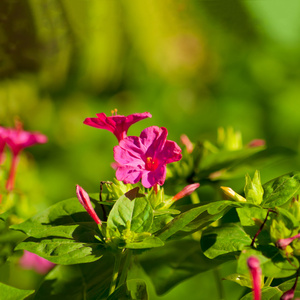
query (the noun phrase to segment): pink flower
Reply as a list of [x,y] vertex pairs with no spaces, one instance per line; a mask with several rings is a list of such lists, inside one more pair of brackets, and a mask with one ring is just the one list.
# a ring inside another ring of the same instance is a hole
[[44,135],[37,132],[31,132],[25,131],[20,127],[16,129],[6,128],[6,136],[5,140],[8,146],[11,150],[13,155],[12,160],[9,176],[8,180],[6,184],[6,189],[9,191],[13,190],[14,186],[15,176],[18,163],[19,159],[19,154],[23,149],[31,146],[38,143],[46,143],[48,138]]
[[292,243],[292,241],[298,238],[300,238],[300,233],[298,233],[298,234],[292,237],[283,239],[279,239],[276,243],[276,246],[281,249],[284,250],[285,250],[286,247],[291,243]]
[[183,134],[180,136],[180,140],[182,144],[186,147],[187,153],[192,153],[194,148],[194,147],[191,141],[190,140],[187,135]]
[[127,132],[130,126],[135,123],[146,118],[151,118],[152,116],[150,113],[146,112],[142,113],[140,113],[132,114],[127,116],[119,115],[115,115],[107,117],[104,113],[96,114],[98,118],[86,118],[83,123],[90,126],[98,128],[107,130],[113,133],[117,138],[119,142],[126,137],[127,137]]
[[119,145],[114,147],[114,157],[117,163],[117,168],[116,175],[117,179],[126,183],[137,183],[140,179],[144,187],[149,188],[156,185],[163,185],[166,177],[166,164],[180,160],[182,156],[180,147],[173,141],[166,140],[168,132],[166,128],[162,127],[153,126],[147,128],[142,131],[139,137],[134,136],[130,136],[120,141]]
[[2,127],[0,127],[0,165],[4,162],[5,158],[4,149],[6,144],[7,130],[6,128]]
[[9,146],[14,155],[18,155],[23,149],[31,146],[38,143],[40,144],[48,142],[47,141],[47,137],[44,135],[40,133],[36,132],[30,132],[19,129],[7,129],[7,133],[6,142],[8,146]]
[[79,201],[83,206],[89,214],[97,224],[102,225],[102,223],[92,206],[91,203],[90,199],[87,193],[83,188],[78,185],[76,185],[76,191],[77,197]]
[[256,300],[260,300],[261,298],[261,271],[260,264],[259,260],[255,257],[254,256],[250,256],[247,261],[247,264],[251,274],[252,279],[253,293],[253,299]]
[[193,193],[200,185],[199,183],[193,183],[195,184],[191,184],[186,186],[178,193],[174,196],[173,196],[172,200],[175,201],[176,201]]
[[25,250],[23,255],[19,262],[20,266],[25,269],[32,269],[41,274],[45,274],[52,269],[55,265],[55,264],[39,256],[38,255]]

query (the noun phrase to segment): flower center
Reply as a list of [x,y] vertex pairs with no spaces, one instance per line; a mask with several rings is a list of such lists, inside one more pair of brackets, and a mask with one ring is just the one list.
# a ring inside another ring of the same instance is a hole
[[156,170],[156,169],[158,165],[158,160],[154,158],[150,157],[148,157],[146,158],[146,162],[145,166],[147,170],[152,171]]

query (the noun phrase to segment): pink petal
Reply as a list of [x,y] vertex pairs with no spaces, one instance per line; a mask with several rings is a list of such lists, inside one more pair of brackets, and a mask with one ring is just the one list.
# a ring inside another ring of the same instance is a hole
[[165,181],[166,175],[166,166],[164,165],[159,165],[155,171],[145,171],[142,176],[142,185],[146,188],[150,188],[156,184],[163,185]]
[[167,140],[162,150],[159,154],[158,158],[166,163],[166,164],[178,161],[182,158],[181,151],[182,151],[181,149],[176,142]]
[[124,166],[126,167],[118,167],[117,171],[116,172],[116,177],[119,181],[123,181],[126,184],[131,183],[129,184],[134,184],[138,182],[141,178],[143,172],[144,171],[135,167],[130,167]]
[[168,133],[166,128],[162,127],[160,128],[156,126],[152,126],[143,130],[140,135],[141,143],[144,145],[147,150],[147,155],[152,157],[155,156],[155,153],[160,151],[164,145],[166,141],[166,138]]

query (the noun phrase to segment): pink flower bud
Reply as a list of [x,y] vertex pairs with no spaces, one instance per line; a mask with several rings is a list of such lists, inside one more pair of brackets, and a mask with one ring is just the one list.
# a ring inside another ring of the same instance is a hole
[[76,191],[77,197],[79,201],[83,206],[89,214],[97,224],[102,225],[102,223],[91,204],[90,198],[84,189],[78,185],[76,185]]
[[247,264],[251,274],[252,281],[253,299],[256,300],[260,300],[261,298],[261,271],[260,264],[259,260],[255,257],[254,256],[250,256],[247,261]]
[[192,143],[188,137],[187,135],[183,134],[180,137],[180,139],[181,143],[185,146],[188,153],[192,153],[194,148],[193,144]]
[[186,186],[178,193],[174,196],[173,196],[172,200],[175,201],[176,201],[184,197],[188,196],[194,192],[200,185],[199,183],[193,183],[195,184],[191,184]]
[[256,139],[252,140],[251,142],[249,142],[247,146],[250,148],[265,146],[265,140],[261,139]]
[[284,250],[285,250],[287,246],[291,243],[292,243],[292,241],[298,238],[300,238],[300,233],[298,233],[298,234],[292,237],[284,239],[280,239],[276,242],[276,246],[281,249]]

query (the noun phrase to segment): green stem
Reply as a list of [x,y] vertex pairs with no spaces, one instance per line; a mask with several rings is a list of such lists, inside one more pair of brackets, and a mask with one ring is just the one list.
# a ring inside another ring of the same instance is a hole
[[274,278],[272,277],[267,277],[266,281],[264,285],[264,287],[269,287],[271,284]]
[[220,278],[221,276],[220,275],[219,268],[215,268],[213,271],[215,279],[215,281],[216,283],[219,296],[219,298],[220,300],[224,300],[225,299],[225,295],[224,290],[221,279]]
[[109,294],[110,295],[115,291],[116,287],[117,280],[119,272],[120,264],[122,255],[120,254],[122,253],[118,253],[116,254],[115,255],[115,259],[114,268],[113,270],[112,279],[110,287]]
[[195,192],[194,192],[190,195],[191,199],[191,200],[193,204],[197,204],[200,203],[200,200],[197,193]]
[[128,269],[130,265],[131,261],[132,251],[129,249],[127,249],[125,256],[126,254],[126,256],[122,271],[118,285],[118,287],[125,283],[127,277],[128,271]]

